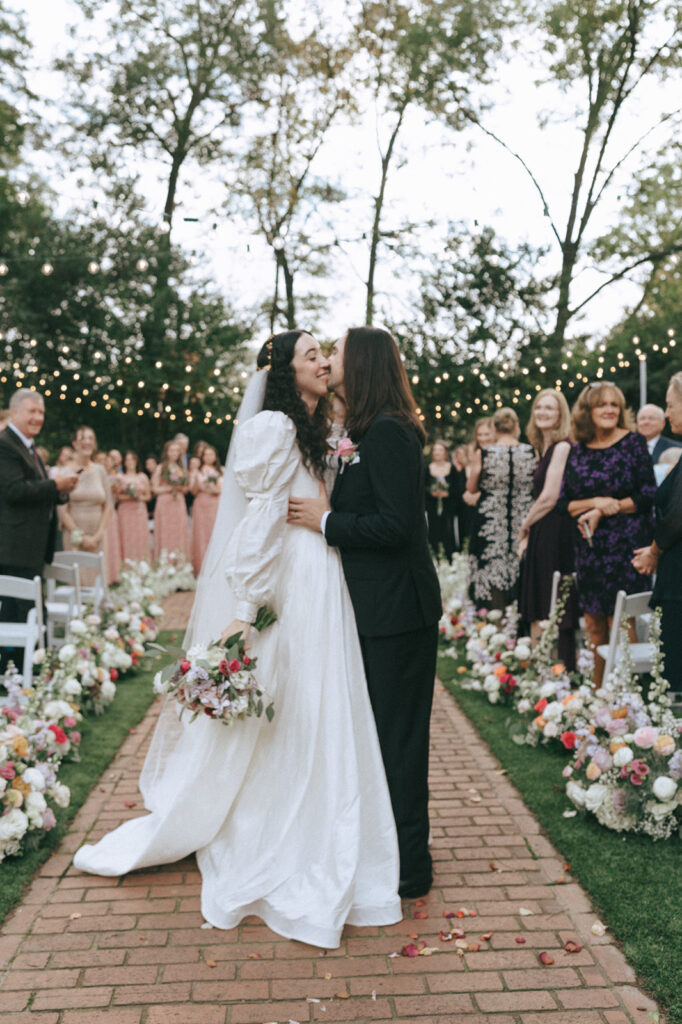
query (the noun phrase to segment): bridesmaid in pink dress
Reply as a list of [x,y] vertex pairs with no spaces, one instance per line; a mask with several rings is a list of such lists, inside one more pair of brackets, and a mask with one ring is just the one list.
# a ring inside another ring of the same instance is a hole
[[112,508],[106,531],[106,563],[108,584],[117,583],[120,577],[121,557],[121,547],[119,525],[116,504],[117,497],[116,490],[116,483],[117,475],[113,470],[113,462],[109,454],[103,451],[96,454],[95,461],[103,467],[107,474],[112,498]]
[[159,558],[163,550],[169,553],[180,552],[188,561],[190,557],[189,523],[185,499],[188,488],[188,475],[181,462],[182,451],[179,443],[175,440],[166,442],[163,450],[161,463],[154,472],[152,479],[152,491],[157,497],[154,521],[154,557]]
[[206,443],[202,450],[200,468],[190,475],[190,488],[195,497],[192,508],[192,557],[194,573],[198,576],[211,536],[217,513],[222,483],[222,471],[216,448]]
[[140,472],[138,455],[132,451],[126,451],[123,462],[124,472],[116,477],[116,494],[118,501],[118,513],[122,558],[136,561],[149,560],[150,545],[147,504],[151,497],[151,489],[149,480],[145,473]]

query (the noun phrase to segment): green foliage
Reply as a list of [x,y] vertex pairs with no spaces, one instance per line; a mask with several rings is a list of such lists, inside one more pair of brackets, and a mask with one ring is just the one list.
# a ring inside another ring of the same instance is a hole
[[601,827],[593,817],[563,818],[563,811],[572,807],[564,796],[565,782],[561,774],[567,758],[561,752],[545,747],[518,746],[509,734],[505,724],[507,709],[489,704],[485,695],[463,691],[455,685],[456,662],[443,658],[439,660],[439,675],[480,735],[499,759],[528,807],[537,817],[543,829],[571,867],[571,873],[590,894],[597,915],[606,923],[645,987],[666,1008],[669,1024],[682,1024],[682,989],[680,974],[679,951],[682,940],[682,916],[679,912],[682,896],[682,842],[679,837],[655,843],[643,836],[624,836]]

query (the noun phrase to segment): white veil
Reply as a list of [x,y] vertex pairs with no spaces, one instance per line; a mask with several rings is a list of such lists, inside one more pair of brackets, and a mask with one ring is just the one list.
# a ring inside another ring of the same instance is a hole
[[267,370],[259,370],[253,374],[247,386],[236,420],[227,456],[218,511],[210,542],[205,555],[197,584],[196,593],[183,645],[186,650],[194,644],[218,640],[223,630],[234,618],[236,600],[224,574],[225,552],[234,530],[246,513],[247,501],[235,478],[233,466],[234,462],[235,440],[239,426],[262,411],[267,379]]
[[[247,499],[237,483],[234,472],[235,444],[239,426],[262,411],[267,381],[267,370],[254,372],[248,384],[236,420],[227,456],[217,517],[199,577],[194,601],[183,644],[185,650],[195,644],[218,640],[223,630],[234,619],[237,601],[224,573],[225,553],[233,532],[246,513]],[[162,783],[166,766],[186,726],[178,719],[178,705],[173,699],[167,699],[160,715],[140,777],[140,787],[147,809],[155,810],[155,789]]]

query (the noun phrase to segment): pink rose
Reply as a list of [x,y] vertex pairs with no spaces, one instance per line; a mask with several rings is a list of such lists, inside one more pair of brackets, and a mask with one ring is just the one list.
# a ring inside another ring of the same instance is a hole
[[566,731],[560,735],[560,739],[566,750],[570,750],[574,749],[576,742],[577,738],[575,732],[570,731]]
[[239,672],[242,667],[240,661],[236,659],[232,659],[229,663],[229,668],[230,672],[235,673]]
[[119,677],[119,673],[117,669],[115,668],[111,668],[109,673],[110,679],[113,682],[117,681]]
[[180,662],[180,671],[184,674],[188,672],[191,667],[191,663],[185,659]]
[[589,763],[586,769],[586,776],[589,781],[596,781],[600,776],[602,774],[602,770],[596,762],[593,760],[589,762]]
[[69,733],[69,741],[74,744],[79,744],[81,741],[81,734],[78,730],[74,730]]
[[610,754],[603,748],[598,748],[592,756],[593,762],[597,764],[602,771],[605,771],[611,768],[613,762]]
[[76,725],[76,719],[70,716],[66,716],[63,721],[63,725],[67,728],[71,728]]
[[644,726],[636,730],[633,737],[635,744],[643,749],[648,749],[652,748],[658,736],[658,728]]
[[644,779],[639,775],[633,772],[630,776],[630,780],[633,785],[638,786],[642,785]]
[[629,731],[627,719],[622,718],[620,719],[611,719],[606,726],[606,730],[611,737],[616,736],[623,735]]
[[348,456],[355,450],[355,446],[349,437],[344,437],[339,440],[337,447],[336,454],[340,457]]
[[7,780],[11,780],[15,778],[16,772],[13,764],[8,763],[0,768],[0,778]]
[[650,769],[646,762],[641,759],[633,759],[630,763],[630,770],[644,779],[649,773]]
[[52,809],[48,807],[43,814],[43,829],[47,831],[55,827],[56,823],[56,818]]

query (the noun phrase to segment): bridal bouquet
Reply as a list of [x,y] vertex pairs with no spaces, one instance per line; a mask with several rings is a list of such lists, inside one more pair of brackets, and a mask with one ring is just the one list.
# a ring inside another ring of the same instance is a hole
[[[241,633],[228,638],[224,644],[197,645],[189,649],[181,659],[158,672],[154,681],[155,692],[172,696],[180,706],[180,717],[187,709],[191,714],[191,721],[204,714],[225,725],[232,725],[235,721],[255,716],[260,717],[264,710],[268,721],[272,721],[274,710],[272,701],[265,707],[264,694],[254,674],[257,660],[245,654]],[[261,608],[255,627],[260,630],[274,620],[274,615]]]

